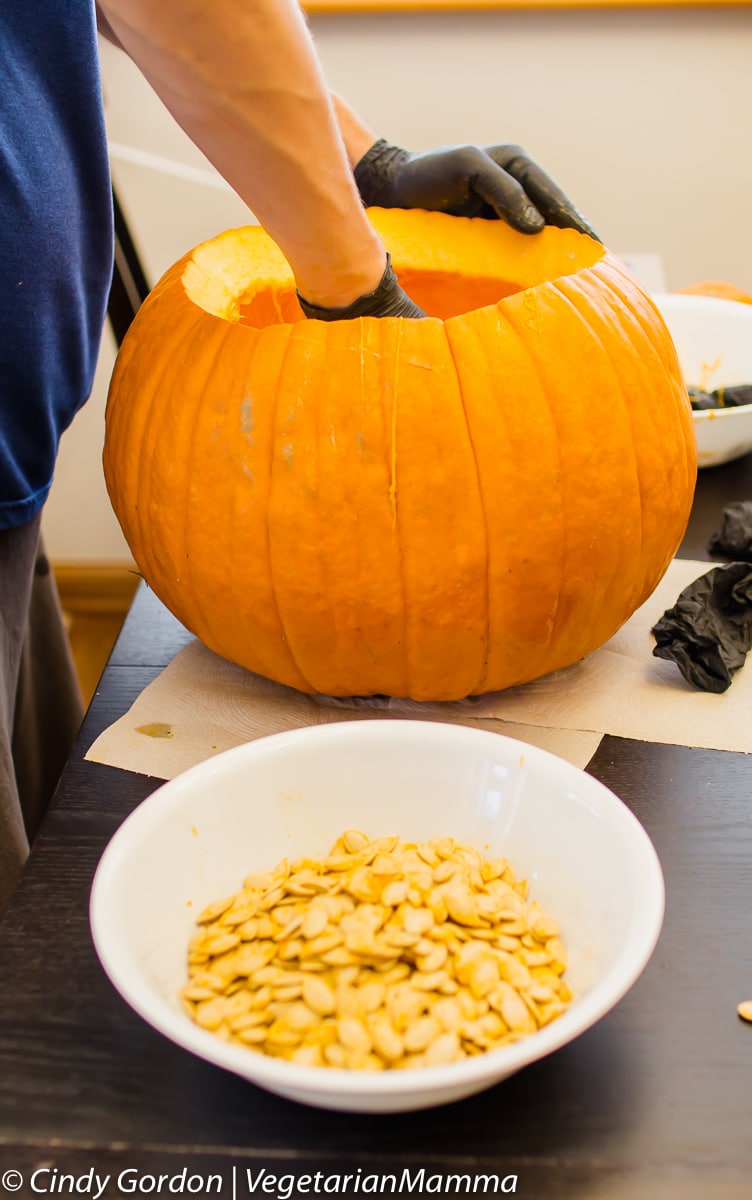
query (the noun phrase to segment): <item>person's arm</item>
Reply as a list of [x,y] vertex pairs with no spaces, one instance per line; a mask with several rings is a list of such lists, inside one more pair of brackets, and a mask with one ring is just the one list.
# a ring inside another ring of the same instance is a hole
[[120,43],[108,21],[104,13],[98,0],[96,0],[95,7],[97,32],[112,44],[121,49],[123,48]]
[[306,23],[295,0],[162,0],[100,0],[101,13],[116,40],[136,63],[176,120],[245,202],[280,247],[292,266],[298,289],[312,305],[339,308],[377,289],[384,274],[387,253],[364,213],[331,99]]
[[357,164],[379,139],[379,134],[339,95],[332,93],[332,100],[337,121],[342,135],[351,169],[355,168]]

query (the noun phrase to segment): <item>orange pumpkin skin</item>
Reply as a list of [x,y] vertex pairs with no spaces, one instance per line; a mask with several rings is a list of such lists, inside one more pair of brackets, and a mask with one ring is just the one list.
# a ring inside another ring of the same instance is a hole
[[257,226],[228,232],[198,247],[169,270],[144,303],[118,355],[107,406],[104,469],[111,500],[136,562],[149,585],[185,626],[215,652],[264,676],[310,693],[450,700],[520,684],[577,661],[605,642],[653,591],[678,547],[688,521],[696,476],[696,450],[690,407],[672,340],[658,312],[623,266],[596,242],[572,231],[549,228],[530,238],[503,224],[416,211],[369,210],[405,289],[429,314],[428,320],[374,319],[329,323],[302,319],[288,265],[270,238]]
[[742,303],[752,304],[752,295],[734,283],[722,280],[703,280],[676,289],[677,294],[697,295],[730,300]]

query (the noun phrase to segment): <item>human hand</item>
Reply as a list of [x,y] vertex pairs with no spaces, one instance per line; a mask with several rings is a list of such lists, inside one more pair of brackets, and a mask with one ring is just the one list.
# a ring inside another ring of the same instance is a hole
[[518,145],[504,145],[481,148],[473,145],[448,146],[421,153],[411,153],[380,139],[373,144],[356,165],[353,175],[365,206],[417,208],[447,212],[453,215],[504,219],[514,228],[524,233],[537,233],[547,224],[574,229],[600,240],[590,225],[548,175]]
[[365,316],[422,318],[428,315],[416,305],[401,288],[391,265],[391,256],[387,254],[386,267],[379,285],[374,291],[358,298],[347,306],[334,308],[318,306],[307,301],[297,292],[298,301],[306,318],[328,321],[352,319]]

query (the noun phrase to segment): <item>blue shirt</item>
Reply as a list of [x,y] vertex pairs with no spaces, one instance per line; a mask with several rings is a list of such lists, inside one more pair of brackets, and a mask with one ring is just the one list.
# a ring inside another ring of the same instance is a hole
[[60,436],[90,394],[106,309],[113,259],[112,206],[100,83],[94,0],[0,0],[0,529],[28,522],[42,507],[51,485]]

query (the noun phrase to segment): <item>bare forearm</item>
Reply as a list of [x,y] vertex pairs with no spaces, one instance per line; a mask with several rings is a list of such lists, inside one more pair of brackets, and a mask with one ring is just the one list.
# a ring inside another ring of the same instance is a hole
[[343,98],[332,92],[332,99],[338,124],[344,141],[350,166],[354,167],[379,136],[349,105]]
[[384,269],[384,249],[367,221],[353,180],[348,158],[358,144],[357,118],[347,109],[352,123],[342,131],[307,28],[295,0],[194,0],[102,0],[100,7],[118,39],[181,126],[240,195],[282,249],[293,267],[298,288],[306,297],[321,305],[344,304],[375,287]]

